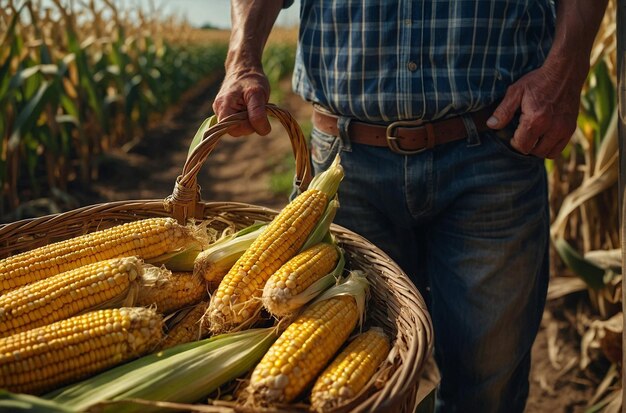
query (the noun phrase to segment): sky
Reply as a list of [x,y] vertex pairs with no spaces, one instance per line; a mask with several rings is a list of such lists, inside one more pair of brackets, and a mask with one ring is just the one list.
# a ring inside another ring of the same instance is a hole
[[[165,12],[169,11],[184,16],[194,25],[200,26],[206,23],[210,23],[214,26],[222,28],[230,28],[230,0],[171,0],[167,1],[163,0],[155,0],[155,4],[162,5]],[[279,15],[276,24],[283,26],[294,26],[298,24],[299,12],[299,0],[295,0],[294,4],[287,9],[283,9]],[[134,0],[142,4],[148,5],[150,0]],[[126,0],[127,3],[133,3],[133,1]]]

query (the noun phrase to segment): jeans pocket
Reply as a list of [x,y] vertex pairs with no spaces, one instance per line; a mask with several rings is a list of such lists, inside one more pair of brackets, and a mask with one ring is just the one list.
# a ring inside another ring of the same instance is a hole
[[511,136],[501,131],[495,132],[489,131],[485,133],[485,134],[491,142],[493,142],[498,150],[500,152],[509,157],[510,157],[528,162],[532,162],[541,161],[542,159],[533,155],[527,155],[520,152],[511,145],[510,142],[512,135]]
[[315,128],[312,129],[310,143],[311,149],[311,157],[315,173],[326,170],[339,152],[341,148],[341,141],[340,137],[327,134]]

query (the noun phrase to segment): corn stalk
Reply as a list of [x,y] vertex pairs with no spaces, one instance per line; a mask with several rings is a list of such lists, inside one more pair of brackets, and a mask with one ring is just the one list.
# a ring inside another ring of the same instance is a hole
[[147,12],[139,8],[120,9],[110,0],[101,2],[53,0],[49,2],[8,0],[7,7],[0,8],[1,41],[0,47],[0,216],[20,203],[20,196],[33,199],[55,190],[66,192],[71,181],[79,181],[86,184],[97,178],[99,154],[141,138],[149,124],[187,89],[203,78],[221,69],[226,51],[226,43],[207,42],[204,35],[184,21],[162,15],[156,7]]
[[598,385],[594,397],[589,401],[587,413],[620,411],[622,404],[622,382],[617,363],[621,363],[623,318],[621,247],[619,224],[620,206],[618,188],[620,142],[618,132],[622,122],[617,108],[617,61],[616,22],[617,2],[611,0],[592,52],[591,70],[581,97],[581,108],[576,132],[563,156],[551,165],[551,203],[555,218],[550,226],[553,244],[566,268],[556,268],[559,275],[553,276],[548,297],[555,298],[576,292],[586,292],[591,309],[591,314],[579,313],[577,317],[577,328],[581,336],[580,368],[585,369],[598,358],[608,359],[613,364],[602,381]]

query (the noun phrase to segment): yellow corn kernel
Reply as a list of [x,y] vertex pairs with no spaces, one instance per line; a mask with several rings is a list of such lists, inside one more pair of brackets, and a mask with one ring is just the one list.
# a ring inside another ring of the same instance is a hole
[[224,277],[211,299],[208,312],[212,332],[223,332],[240,325],[251,319],[261,306],[260,298],[266,282],[273,273],[298,252],[315,226],[326,206],[328,197],[322,190],[310,189],[301,194],[283,209],[237,261]]
[[143,278],[143,284],[139,292],[137,299],[137,306],[150,306],[155,305],[159,313],[167,314],[190,305],[197,304],[200,300],[207,295],[207,291],[204,280],[199,276],[191,272],[171,272],[167,270],[159,268],[154,268],[154,271],[147,271]]
[[107,259],[128,256],[137,256],[142,259],[147,260],[154,258],[195,245],[199,242],[191,228],[179,225],[173,218],[151,218],[132,222],[47,245],[0,260],[0,295],[19,287],[88,264]]
[[189,310],[168,332],[159,349],[162,350],[181,344],[199,340],[209,335],[208,322],[204,316],[209,304],[208,301],[202,301]]
[[137,290],[138,279],[143,273],[143,262],[135,257],[113,259],[90,264],[26,285],[0,296],[0,337],[6,336],[52,323],[91,309],[127,305],[132,305],[133,297]]
[[293,401],[314,379],[347,339],[359,320],[359,311],[354,297],[349,295],[338,295],[314,304],[307,308],[280,336],[253,371],[250,382],[250,392],[256,404],[285,403]]
[[387,356],[390,349],[389,339],[381,328],[373,328],[359,335],[342,351],[316,380],[311,393],[311,404],[314,409],[319,412],[327,411],[335,408],[357,395],[373,376],[377,369]]
[[338,249],[333,245],[326,243],[320,243],[298,254],[291,259],[272,275],[265,285],[263,295],[263,305],[272,314],[278,316],[287,316],[295,310],[293,306],[289,304],[290,299],[303,292],[315,282],[332,271],[337,264],[339,257]]
[[143,308],[120,308],[95,311],[6,337],[0,339],[0,387],[13,392],[39,394],[81,379],[131,359],[146,354],[154,348],[162,338],[162,318],[154,310]]

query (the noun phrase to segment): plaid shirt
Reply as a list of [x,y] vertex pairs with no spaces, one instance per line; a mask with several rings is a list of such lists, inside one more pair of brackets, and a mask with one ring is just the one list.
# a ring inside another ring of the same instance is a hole
[[301,0],[299,42],[293,79],[293,89],[306,100],[318,103],[337,114],[374,122],[388,122],[401,119],[434,119],[479,109],[502,98],[508,85],[526,73],[540,66],[545,59],[551,45],[555,26],[555,8],[552,0],[439,0],[421,1],[399,0]]

